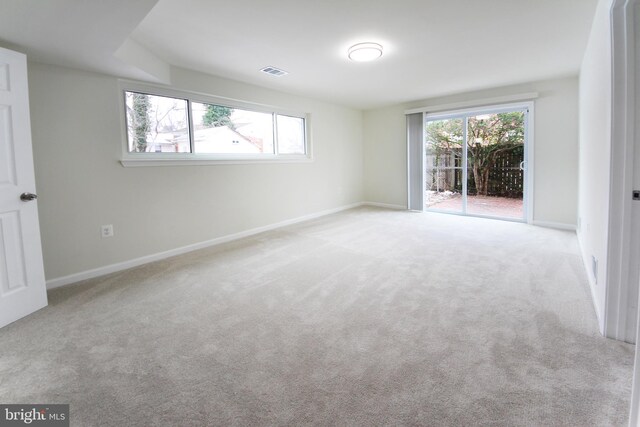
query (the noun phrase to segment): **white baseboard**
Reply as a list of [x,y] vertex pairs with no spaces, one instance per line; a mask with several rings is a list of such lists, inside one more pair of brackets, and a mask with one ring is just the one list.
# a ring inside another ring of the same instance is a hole
[[272,224],[251,229],[223,236],[209,240],[137,258],[130,260],[101,267],[53,279],[47,280],[46,285],[47,289],[52,289],[64,286],[81,281],[128,269],[152,262],[213,246],[272,230],[350,209],[361,206],[365,203],[355,203],[352,204],[325,210]]
[[362,205],[366,206],[370,206],[383,208],[401,210],[407,210],[407,207],[403,205],[391,204],[375,202],[363,202]]
[[563,230],[576,231],[576,225],[572,224],[554,222],[542,221],[535,220],[531,222],[532,225],[549,228],[559,229]]

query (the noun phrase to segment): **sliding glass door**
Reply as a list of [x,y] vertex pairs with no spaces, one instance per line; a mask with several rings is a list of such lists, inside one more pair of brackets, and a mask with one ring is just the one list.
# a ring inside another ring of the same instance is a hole
[[460,213],[464,212],[463,196],[465,192],[464,163],[464,120],[459,118],[453,118],[427,122],[427,128],[425,148],[425,207],[435,209]]
[[525,181],[527,133],[527,107],[511,108],[451,114],[425,115],[425,159],[424,163],[425,195],[425,209],[430,210],[524,221],[526,217],[526,188]]

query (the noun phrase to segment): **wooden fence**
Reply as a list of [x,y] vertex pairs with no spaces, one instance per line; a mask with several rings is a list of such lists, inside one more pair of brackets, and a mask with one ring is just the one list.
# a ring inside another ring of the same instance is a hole
[[[523,183],[524,173],[520,168],[520,164],[524,159],[524,146],[519,146],[511,150],[500,153],[489,173],[488,188],[488,195],[491,196],[513,198],[523,198]],[[467,186],[468,195],[477,195],[475,181],[473,175],[469,170],[469,177]]]
[[[489,196],[513,198],[523,198],[523,183],[524,173],[520,168],[520,164],[524,158],[524,146],[519,146],[510,150],[500,153],[489,173],[488,192]],[[439,191],[447,190],[458,192],[462,192],[462,169],[442,168],[443,169],[437,168],[426,175],[428,189]],[[470,166],[468,173],[467,192],[470,195],[476,195],[477,191],[474,177]],[[474,161],[471,157],[470,164]]]

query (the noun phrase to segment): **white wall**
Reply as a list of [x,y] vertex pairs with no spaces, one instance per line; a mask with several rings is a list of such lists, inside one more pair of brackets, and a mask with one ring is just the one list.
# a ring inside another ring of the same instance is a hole
[[598,261],[597,278],[589,273],[589,279],[600,324],[600,330],[604,332],[606,285],[609,193],[611,150],[611,37],[610,14],[611,0],[600,0],[596,11],[589,40],[581,68],[579,83],[580,90],[579,95],[580,109],[579,120],[580,142],[579,197],[578,212],[581,226],[577,231],[585,264],[590,271],[593,255]]
[[[46,277],[50,280],[302,216],[362,201],[363,152],[362,147],[362,115],[359,111],[176,68],[170,70],[175,87],[296,110],[310,113],[315,162],[309,163],[124,168],[120,164],[122,119],[120,115],[117,81],[114,77],[42,64],[29,63],[29,79],[35,168]],[[114,224],[115,237],[101,239],[99,229],[101,224]]]
[[363,131],[364,145],[364,197],[366,201],[407,207],[407,179],[406,122],[404,113],[405,105],[395,105],[388,107],[374,110],[366,111],[363,118],[364,127]]
[[364,112],[364,149],[365,167],[364,172],[365,200],[375,202],[407,206],[406,175],[406,130],[404,110],[431,105],[439,105],[485,99],[530,92],[539,92],[539,98],[535,100],[534,189],[534,221],[572,226],[576,224],[578,164],[578,81],[576,77],[537,82],[424,100]]

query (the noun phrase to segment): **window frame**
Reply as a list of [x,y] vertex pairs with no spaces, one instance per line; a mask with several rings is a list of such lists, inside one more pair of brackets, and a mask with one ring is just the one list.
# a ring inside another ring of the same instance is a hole
[[[212,165],[221,164],[291,163],[313,162],[310,114],[278,107],[190,91],[175,89],[171,87],[119,80],[118,89],[121,126],[121,154],[120,163],[125,167],[150,166]],[[262,113],[272,114],[273,119],[274,153],[253,154],[235,153],[222,154],[204,153],[165,153],[147,152],[143,153],[129,152],[128,128],[126,110],[126,92],[136,92],[156,96],[176,98],[187,101],[187,113],[190,147],[194,151],[194,133],[192,103],[200,103],[216,105]],[[304,122],[304,154],[282,154],[278,153],[277,128],[277,115],[301,118]]]
[[[523,188],[523,219],[501,218],[501,220],[516,222],[533,223],[534,207],[535,200],[534,175],[535,166],[534,161],[534,135],[535,103],[530,95],[526,100],[491,104],[483,102],[476,107],[468,106],[461,108],[447,110],[440,107],[429,107],[405,111],[405,115],[411,112],[422,114],[423,122],[422,126],[426,128],[426,124],[430,121],[458,119],[480,114],[491,114],[514,111],[521,111],[525,113],[524,124],[525,139],[526,143],[524,155],[525,168]],[[458,215],[482,217],[484,215],[452,213]],[[467,167],[466,154],[463,161],[463,168]],[[426,129],[422,136],[423,144],[426,137]],[[466,126],[462,126],[464,130],[466,142]],[[436,110],[433,113],[429,112],[430,109]],[[424,179],[422,188],[424,194]],[[490,219],[495,217],[486,216]],[[410,181],[408,176],[408,186]],[[421,167],[424,168],[424,162]],[[537,97],[537,93],[533,94]]]

